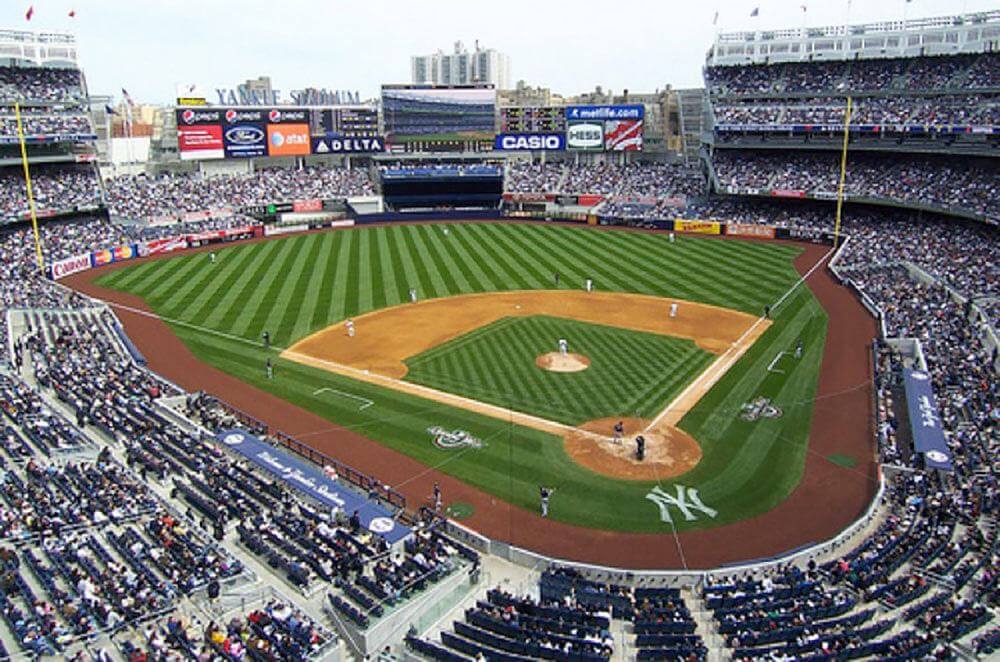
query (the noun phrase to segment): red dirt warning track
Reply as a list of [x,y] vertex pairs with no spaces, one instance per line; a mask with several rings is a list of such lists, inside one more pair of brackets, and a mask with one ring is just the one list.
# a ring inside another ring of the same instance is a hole
[[[600,531],[541,518],[536,512],[513,506],[445,474],[432,470],[415,460],[246,383],[198,360],[162,320],[121,309],[116,311],[131,339],[147,358],[151,369],[186,389],[207,391],[316,449],[399,488],[411,504],[427,503],[434,481],[439,482],[446,501],[471,503],[475,512],[461,523],[490,537],[557,558],[632,569],[700,569],[768,557],[831,538],[862,514],[873,497],[877,486],[874,458],[870,344],[876,333],[875,321],[848,289],[839,285],[824,266],[813,273],[807,283],[830,317],[804,474],[791,495],[774,509],[756,517],[720,527],[671,535]],[[92,281],[106,271],[138,263],[133,261],[73,275],[61,282],[91,296],[149,312],[150,308],[139,297],[99,287]],[[799,244],[804,250],[794,264],[804,275],[829,249],[825,245]],[[859,463],[849,469],[825,459],[832,454],[850,455]]]

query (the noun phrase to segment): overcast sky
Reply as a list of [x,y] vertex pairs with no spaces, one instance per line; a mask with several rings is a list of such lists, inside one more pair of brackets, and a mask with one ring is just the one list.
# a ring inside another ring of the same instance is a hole
[[[269,74],[275,87],[284,92],[309,86],[360,91],[364,99],[376,95],[380,83],[409,82],[409,55],[451,50],[455,40],[499,49],[511,56],[512,82],[521,79],[566,95],[592,90],[596,84],[617,91],[647,92],[670,85],[676,88],[701,86],[701,66],[717,29],[727,31],[825,25],[843,23],[848,16],[848,0],[498,0],[162,0],[2,0],[0,26],[36,30],[69,30],[78,36],[79,52],[91,93],[119,95],[124,86],[136,102],[167,103],[173,98],[175,83],[198,83],[210,92],[217,87],[232,87],[248,78]],[[935,16],[1000,8],[1000,0],[853,0],[849,21],[863,22]],[[33,3],[34,18],[26,22],[24,14]],[[757,19],[749,16],[755,7],[761,8]],[[711,25],[718,10],[718,27]]]

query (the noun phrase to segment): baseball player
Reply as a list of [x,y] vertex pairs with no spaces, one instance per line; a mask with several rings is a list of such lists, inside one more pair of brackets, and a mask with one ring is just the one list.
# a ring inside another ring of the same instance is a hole
[[557,271],[554,274],[554,283],[556,287],[558,287],[560,283],[560,275]]
[[592,292],[593,288],[593,283],[592,279],[588,278],[585,283],[585,288],[587,292]]
[[645,440],[643,435],[638,435],[636,438],[636,454],[637,460],[641,461],[644,460],[645,446]]
[[216,262],[216,253],[211,251],[210,256],[210,263],[214,265]]
[[675,236],[673,232],[670,232],[668,236],[668,242],[670,243],[674,243],[675,241]]
[[262,335],[262,341],[264,349],[267,350],[270,348],[270,336],[269,332],[265,330]]
[[411,303],[416,303],[417,301],[417,290],[414,288],[410,288],[409,291],[409,299]]
[[798,339],[794,354],[795,359],[801,359],[803,352],[803,343],[802,338]]
[[567,356],[568,352],[568,343],[566,339],[560,338],[558,341],[558,345],[559,351],[562,356]]
[[540,491],[541,517],[548,517],[549,502],[552,492],[554,492],[554,488],[549,488],[541,485]]
[[675,318],[677,314],[678,306],[677,302],[672,302],[670,306],[669,314],[670,318]]
[[265,366],[267,379],[269,380],[273,379],[273,364],[269,356],[266,360],[266,364]]
[[614,426],[613,431],[613,443],[620,445],[622,443],[624,432],[624,428],[623,423],[620,419]]
[[442,500],[441,491],[439,483],[435,482],[433,486],[434,510],[440,512],[442,505]]
[[349,337],[355,337],[355,327],[354,323],[352,319],[348,319],[345,323],[346,330]]

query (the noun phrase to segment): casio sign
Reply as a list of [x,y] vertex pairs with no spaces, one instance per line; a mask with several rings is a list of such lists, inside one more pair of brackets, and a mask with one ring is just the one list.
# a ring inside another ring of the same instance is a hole
[[264,140],[264,133],[259,127],[244,125],[238,125],[227,130],[225,135],[228,142],[234,145],[242,145],[247,146],[261,144]]
[[557,134],[503,134],[497,137],[497,147],[502,150],[559,150],[563,149],[564,145],[562,136]]
[[584,148],[599,148],[603,146],[603,125],[598,123],[580,123],[580,124],[569,125],[567,133],[568,137],[568,142],[571,147]]

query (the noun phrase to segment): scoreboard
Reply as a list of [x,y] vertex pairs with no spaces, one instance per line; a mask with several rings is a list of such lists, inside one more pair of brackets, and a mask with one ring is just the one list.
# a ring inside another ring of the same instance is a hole
[[316,136],[329,135],[356,138],[369,138],[378,136],[378,113],[374,108],[362,107],[335,107],[333,108],[315,109],[311,111],[310,122],[311,135]]
[[565,133],[566,129],[565,109],[561,107],[506,107],[500,109],[500,133]]

